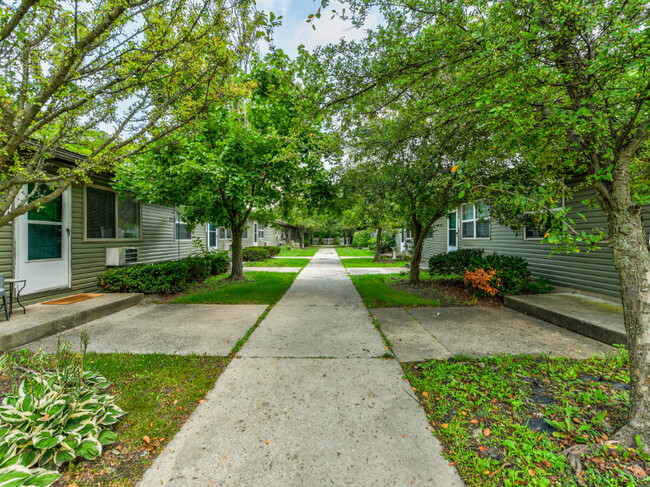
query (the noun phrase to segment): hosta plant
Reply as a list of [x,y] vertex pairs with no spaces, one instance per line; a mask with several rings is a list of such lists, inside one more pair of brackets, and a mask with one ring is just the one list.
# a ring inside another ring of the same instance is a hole
[[105,378],[95,372],[84,370],[83,357],[79,363],[68,363],[58,360],[55,371],[25,369],[18,366],[10,355],[5,354],[0,359],[0,370],[11,374],[17,370],[22,373],[18,387],[10,394],[4,398],[0,406],[0,486],[49,486],[59,478],[58,467],[78,457],[92,460],[101,455],[103,446],[113,443],[118,437],[109,429],[124,413],[115,403],[115,396],[99,393],[110,385]]

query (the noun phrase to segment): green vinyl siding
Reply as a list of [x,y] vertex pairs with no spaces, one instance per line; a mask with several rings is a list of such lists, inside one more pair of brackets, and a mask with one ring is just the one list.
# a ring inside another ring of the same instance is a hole
[[[480,248],[490,252],[524,257],[528,261],[533,275],[546,278],[554,285],[563,286],[599,293],[616,296],[620,295],[618,276],[612,260],[612,252],[607,243],[602,243],[599,250],[588,252],[586,246],[582,246],[579,252],[563,253],[549,255],[552,249],[550,245],[540,243],[540,240],[527,240],[509,228],[492,221],[490,225],[490,239],[465,239],[459,237],[458,248]],[[594,228],[608,229],[604,213],[599,208],[587,208],[579,202],[594,197],[593,190],[587,189],[578,193],[574,199],[566,204],[572,208],[572,212],[579,212],[585,214],[586,222],[576,215],[574,218],[577,230],[590,230]],[[446,251],[447,227],[446,219],[440,219],[438,228],[434,233],[434,238],[426,241],[423,251],[425,262],[433,255]],[[644,222],[646,233],[650,234],[650,208],[644,208],[644,215],[648,215]]]
[[[193,241],[178,241],[175,237],[175,212],[173,207],[143,204],[142,209],[141,227],[142,235],[140,239],[91,240],[84,240],[84,186],[76,183],[72,186],[71,211],[71,288],[43,292],[29,295],[24,298],[23,302],[29,304],[81,292],[97,291],[96,281],[99,274],[105,270],[106,248],[115,247],[138,247],[138,263],[146,263],[183,258],[196,251]],[[0,270],[7,277],[13,274],[13,241],[11,225],[0,228]],[[196,226],[193,232],[205,245],[206,237],[205,226]]]

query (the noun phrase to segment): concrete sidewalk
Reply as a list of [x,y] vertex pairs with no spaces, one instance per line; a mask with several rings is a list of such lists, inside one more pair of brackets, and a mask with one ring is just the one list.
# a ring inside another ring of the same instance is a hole
[[456,471],[442,455],[441,445],[429,430],[426,417],[412,393],[396,360],[380,358],[386,351],[382,339],[371,323],[368,313],[333,249],[321,249],[295,280],[294,284],[267,316],[217,382],[215,387],[148,471],[139,485],[146,487],[176,486],[244,485],[248,486],[345,485],[361,486],[394,485],[463,486]]

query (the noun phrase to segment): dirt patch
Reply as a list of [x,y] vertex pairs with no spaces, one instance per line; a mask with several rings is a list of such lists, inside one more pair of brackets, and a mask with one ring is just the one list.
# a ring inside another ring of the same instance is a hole
[[469,306],[476,306],[499,307],[503,307],[503,299],[498,297],[487,297],[477,296],[468,291],[461,280],[451,279],[436,279],[422,280],[420,284],[416,285],[410,285],[406,279],[392,282],[388,281],[389,286],[396,290],[412,293],[427,299],[439,299],[442,307]]

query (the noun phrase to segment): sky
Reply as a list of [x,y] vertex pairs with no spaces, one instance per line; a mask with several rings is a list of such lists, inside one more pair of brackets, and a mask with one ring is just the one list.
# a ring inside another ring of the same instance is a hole
[[[281,48],[291,59],[296,56],[298,46],[302,44],[310,51],[319,46],[337,42],[342,38],[349,40],[357,40],[365,37],[365,30],[352,27],[350,23],[336,17],[332,19],[331,9],[339,12],[344,8],[340,2],[332,1],[326,10],[323,9],[321,19],[314,19],[315,31],[311,24],[306,22],[309,15],[316,13],[320,5],[320,1],[304,0],[256,0],[257,8],[267,12],[272,12],[277,16],[282,15],[282,25],[275,30],[274,41],[276,47]],[[371,14],[366,23],[367,27],[373,27],[379,23],[379,16]]]

